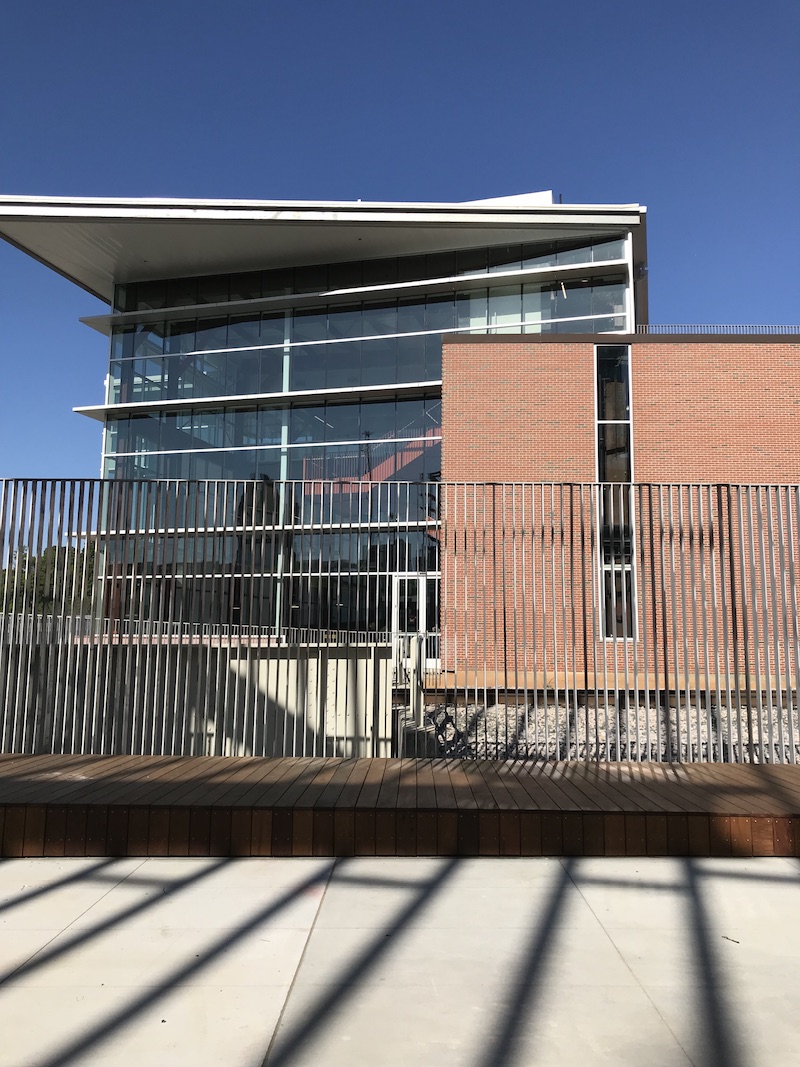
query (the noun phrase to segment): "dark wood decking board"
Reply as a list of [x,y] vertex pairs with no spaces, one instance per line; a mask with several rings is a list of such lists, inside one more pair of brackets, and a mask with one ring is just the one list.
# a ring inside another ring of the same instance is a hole
[[382,785],[387,760],[379,759],[371,759],[358,798],[356,806],[362,812],[374,811]]
[[627,802],[624,806],[625,811],[639,810],[650,814],[682,810],[678,798],[678,789],[676,781],[672,784],[674,799],[662,796],[661,781],[650,776],[645,780],[639,772],[638,765],[624,765],[611,763],[602,765],[606,785],[616,796],[625,798]]
[[355,810],[366,778],[368,774],[372,760],[365,758],[359,758],[354,761],[349,775],[334,805],[338,809],[351,809]]
[[800,853],[800,767],[714,764],[628,764],[477,762],[433,759],[154,757],[4,756],[0,758],[0,839],[3,855],[350,855],[354,854],[451,855],[795,855]]
[[725,807],[740,805],[742,809],[756,807],[763,813],[776,813],[776,805],[784,813],[789,814],[800,809],[800,781],[795,776],[780,774],[785,768],[765,766],[742,766],[739,774],[730,775],[725,765],[708,765],[705,773],[714,785]]

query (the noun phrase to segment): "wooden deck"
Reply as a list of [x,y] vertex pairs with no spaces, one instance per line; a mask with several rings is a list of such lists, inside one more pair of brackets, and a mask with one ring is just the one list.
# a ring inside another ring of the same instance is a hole
[[558,763],[544,764],[397,759],[264,758],[0,755],[0,835],[2,856],[257,856],[440,855],[526,856],[545,855],[642,855],[800,856],[800,767],[705,764]]

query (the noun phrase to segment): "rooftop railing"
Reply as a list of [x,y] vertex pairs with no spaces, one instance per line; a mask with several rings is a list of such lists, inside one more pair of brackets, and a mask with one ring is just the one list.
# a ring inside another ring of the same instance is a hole
[[700,335],[800,335],[800,325],[782,325],[700,324],[643,324],[636,327],[636,334],[655,335],[669,335],[673,334]]

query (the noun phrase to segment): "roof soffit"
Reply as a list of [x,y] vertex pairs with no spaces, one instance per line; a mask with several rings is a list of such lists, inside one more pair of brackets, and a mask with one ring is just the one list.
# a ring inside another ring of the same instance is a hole
[[0,197],[0,236],[89,291],[110,303],[114,282],[268,269],[274,267],[419,254],[477,246],[621,232],[642,226],[645,210],[636,205],[614,206],[439,204],[281,204],[246,202],[136,201],[101,201]]

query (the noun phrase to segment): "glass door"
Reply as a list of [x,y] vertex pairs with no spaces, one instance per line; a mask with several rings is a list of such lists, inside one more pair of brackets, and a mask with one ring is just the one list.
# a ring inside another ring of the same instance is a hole
[[407,649],[410,645],[410,638],[421,636],[424,640],[425,650],[425,666],[429,669],[437,669],[439,661],[439,577],[422,574],[410,574],[394,576],[393,605],[393,632]]

